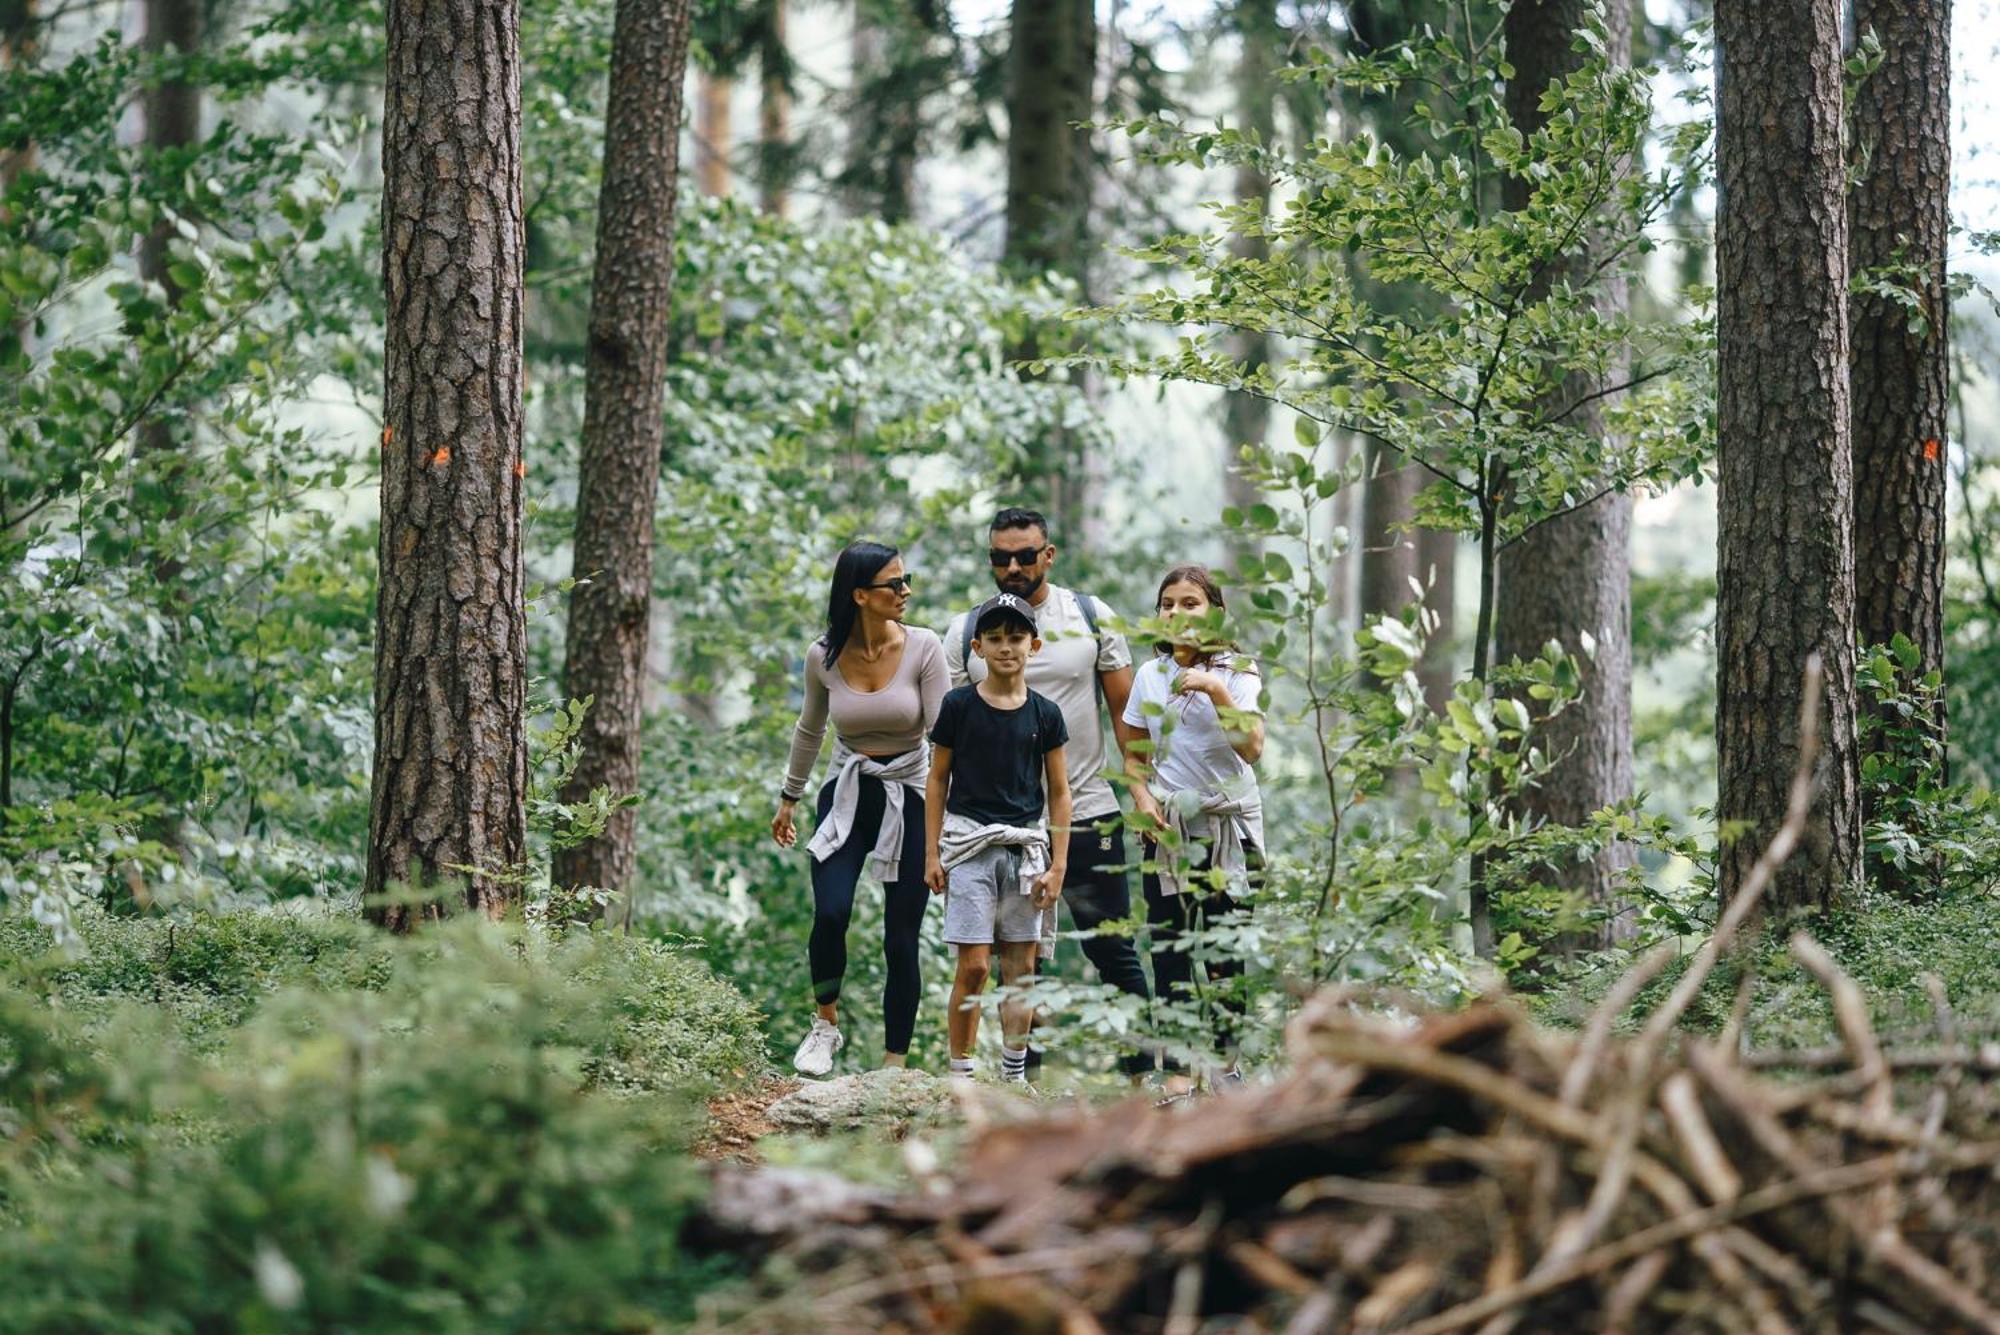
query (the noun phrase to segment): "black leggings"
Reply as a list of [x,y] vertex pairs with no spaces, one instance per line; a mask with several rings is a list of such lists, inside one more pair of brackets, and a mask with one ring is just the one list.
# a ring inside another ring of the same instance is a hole
[[[1216,919],[1245,906],[1223,891],[1190,883],[1177,895],[1163,894],[1158,873],[1149,870],[1142,875],[1142,889],[1152,941],[1151,957],[1155,996],[1195,1001],[1199,994],[1193,982],[1196,959],[1194,950],[1172,948],[1183,931],[1202,931]],[[1235,1044],[1245,1010],[1244,999],[1229,989],[1213,1011],[1213,1029],[1218,1048],[1226,1054]],[[1209,985],[1222,985],[1245,973],[1244,961],[1211,945],[1202,950],[1202,963]],[[1263,861],[1259,849],[1246,847],[1253,883],[1258,879]],[[1207,870],[1210,852],[1203,847],[1193,858],[1191,874]],[[1157,847],[1148,846],[1148,858],[1156,859],[1163,855]],[[1178,1069],[1179,1063],[1169,1059],[1167,1069]]]
[[[920,929],[931,895],[923,880],[925,808],[921,795],[905,789],[903,809],[904,825],[898,878],[885,888],[884,953],[887,975],[883,998],[884,1052],[907,1053],[913,1034],[920,993]],[[885,805],[885,787],[879,779],[863,774],[860,778],[858,808],[846,842],[824,861],[812,860],[811,875],[815,914],[808,948],[815,1000],[823,1006],[838,1001],[847,962],[846,938],[857,888],[867,856],[874,849]],[[817,799],[818,820],[823,823],[832,804],[834,783],[824,784]]]

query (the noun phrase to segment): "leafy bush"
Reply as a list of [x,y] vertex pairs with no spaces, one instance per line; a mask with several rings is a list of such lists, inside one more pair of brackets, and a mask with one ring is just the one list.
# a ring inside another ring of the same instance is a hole
[[340,920],[242,918],[175,924],[86,923],[92,957],[52,967],[15,966],[0,993],[0,1265],[10,1277],[0,1332],[247,1330],[439,1331],[645,1331],[665,1328],[717,1268],[681,1257],[675,1239],[698,1182],[682,1155],[694,1091],[715,1071],[750,1070],[757,1047],[756,1015],[681,950],[581,932],[559,941],[464,919],[410,941],[392,941]]

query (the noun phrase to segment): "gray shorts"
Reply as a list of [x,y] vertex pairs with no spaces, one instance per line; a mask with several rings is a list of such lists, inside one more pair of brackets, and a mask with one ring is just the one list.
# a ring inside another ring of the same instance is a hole
[[1021,849],[1003,845],[987,849],[948,870],[943,937],[948,944],[980,944],[1032,942],[1040,939],[1044,911],[1035,905],[1033,895],[1022,893],[1020,875]]

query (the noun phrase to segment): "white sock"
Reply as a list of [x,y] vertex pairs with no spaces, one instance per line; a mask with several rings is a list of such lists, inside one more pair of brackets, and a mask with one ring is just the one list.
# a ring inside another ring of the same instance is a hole
[[974,1075],[976,1068],[975,1061],[971,1058],[954,1058],[949,1059],[950,1074],[969,1076]]
[[1027,1051],[1025,1046],[1018,1048],[1011,1048],[1002,1044],[1002,1074],[1008,1078],[1025,1078]]

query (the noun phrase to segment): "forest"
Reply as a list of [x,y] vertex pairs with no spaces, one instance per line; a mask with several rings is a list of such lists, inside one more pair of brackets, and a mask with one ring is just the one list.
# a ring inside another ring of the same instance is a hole
[[1995,0],[0,0],[0,1333],[933,1331],[1065,1335],[2000,1331],[2000,113],[1979,75],[2000,50]]

